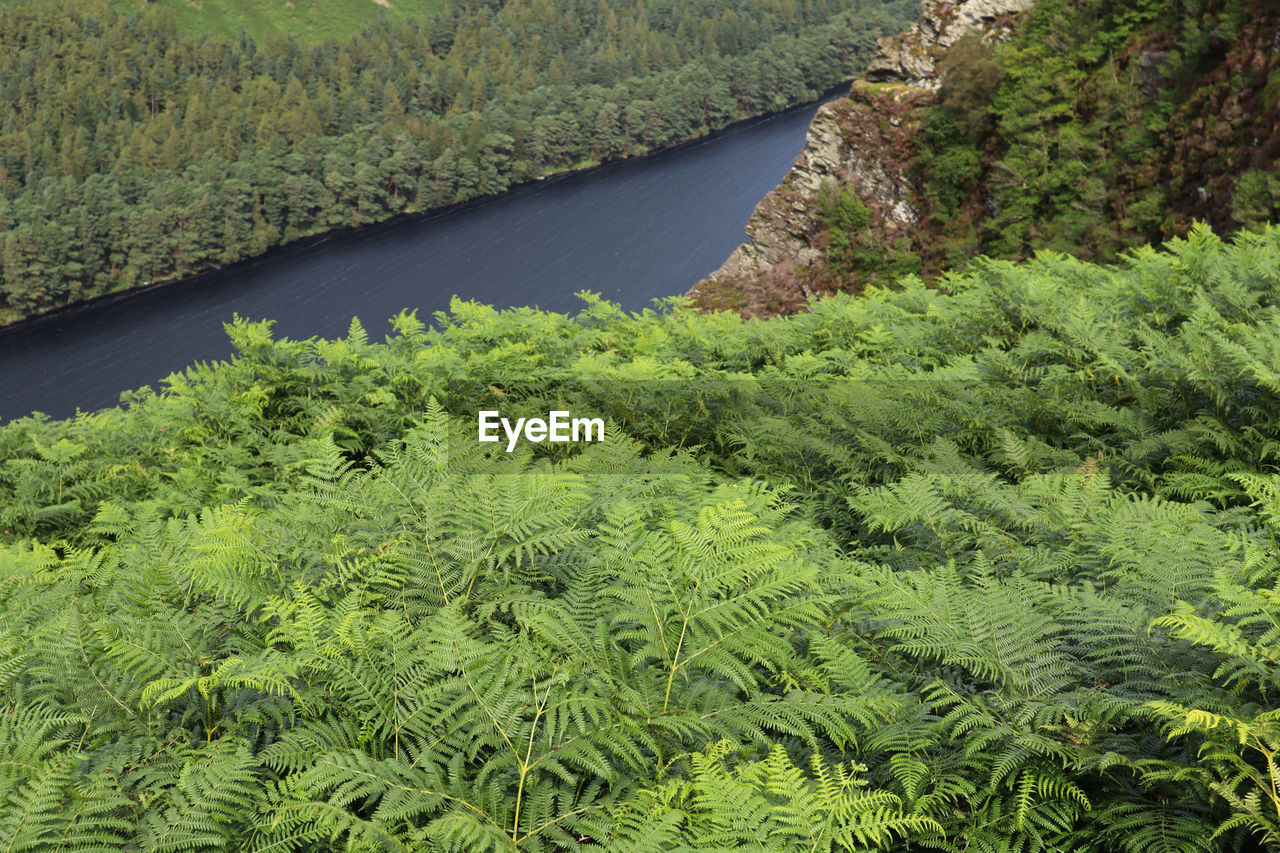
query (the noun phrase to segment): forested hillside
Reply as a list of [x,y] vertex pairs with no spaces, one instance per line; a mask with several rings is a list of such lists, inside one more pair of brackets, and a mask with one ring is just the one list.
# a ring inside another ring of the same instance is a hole
[[[1280,5],[1249,0],[1086,0],[1038,0],[1009,40],[992,46],[990,33],[977,32],[942,49],[925,37],[923,48],[938,53],[936,90],[894,77],[893,66],[910,61],[922,44],[889,45],[905,55],[880,63],[875,81],[856,84],[852,100],[840,106],[838,124],[850,152],[825,191],[825,198],[787,199],[777,215],[780,230],[794,229],[785,214],[790,205],[817,211],[804,236],[814,258],[774,258],[772,275],[721,275],[699,288],[701,304],[762,314],[798,309],[802,293],[855,292],[869,283],[885,284],[907,271],[931,278],[982,255],[1017,260],[1047,248],[1098,261],[1110,261],[1129,248],[1185,235],[1196,221],[1205,221],[1222,234],[1272,221],[1280,212],[1280,58],[1275,39],[1280,27]],[[945,28],[962,1],[930,0],[932,25]],[[909,186],[886,204],[880,174]]]
[[1044,247],[1105,260],[1132,246],[1185,234],[1198,218],[1223,231],[1270,222],[1280,211],[1280,58],[1274,38],[1280,29],[1280,5],[1242,0],[1155,0],[1081,3],[1044,0],[1038,2],[1021,37],[988,53],[973,43],[951,56],[937,106],[928,111],[917,163],[929,218],[943,239],[942,253],[961,257],[977,253],[1020,258]]
[[[929,288],[918,280],[814,302],[807,313],[765,321],[680,308],[631,317],[591,297],[576,317],[458,302],[430,328],[406,313],[381,345],[355,323],[345,340],[280,341],[263,322],[228,326],[239,354],[231,363],[193,368],[113,409],[62,422],[25,419],[0,427],[0,842],[7,850],[685,850],[1224,851],[1280,849],[1280,621],[1280,477],[1280,228],[1222,243],[1205,229],[1103,268],[1049,252],[1023,265],[986,260]],[[609,441],[586,446],[528,445],[512,453],[475,442],[477,409],[545,410],[609,418]]]
[[308,0],[266,0],[201,0],[197,3],[186,0],[110,0],[122,13],[128,14],[152,4],[171,11],[179,30],[193,34],[206,33],[236,38],[242,29],[256,40],[261,41],[274,36],[292,36],[305,41],[318,41],[331,37],[344,40],[384,17],[393,24],[412,19],[423,20],[448,8],[448,0]]
[[876,37],[899,28],[919,7],[910,0],[661,0],[653,3],[473,0],[422,21],[380,22],[343,41],[206,37],[180,31],[165,7],[125,16],[101,0],[9,2],[0,5],[0,322],[106,292],[182,276],[247,257],[304,234],[374,222],[400,212],[438,207],[497,192],[549,172],[654,150],[723,127],[732,121],[805,101],[861,68]]

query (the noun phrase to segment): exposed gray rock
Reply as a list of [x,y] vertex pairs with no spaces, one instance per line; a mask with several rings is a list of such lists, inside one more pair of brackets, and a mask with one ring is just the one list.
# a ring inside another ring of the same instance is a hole
[[[919,124],[919,106],[930,101],[940,82],[936,62],[962,37],[975,32],[991,44],[1012,37],[1020,14],[1033,7],[1035,0],[927,0],[921,18],[905,33],[879,41],[876,55],[865,75],[867,82],[900,84],[882,91],[867,89],[853,99],[833,102],[819,109],[808,132],[807,145],[782,183],[759,204],[745,227],[751,240],[737,248],[719,269],[689,292],[697,298],[703,287],[765,290],[776,272],[807,267],[823,262],[823,252],[812,244],[820,229],[815,217],[815,201],[824,182],[832,180],[850,188],[866,204],[885,246],[917,227],[920,214],[912,204],[913,190],[908,169],[914,129]],[[811,295],[802,280],[799,284],[806,297]]]
[[[745,228],[751,240],[740,246],[710,278],[720,280],[763,273],[782,261],[801,268],[821,260],[822,252],[811,244],[819,229],[814,202],[825,182],[833,181],[850,187],[875,215],[879,227],[892,231],[917,224],[920,215],[910,202],[911,186],[904,160],[890,156],[903,150],[910,129],[903,126],[902,115],[880,111],[868,103],[843,100],[821,106],[810,126],[805,147],[782,182],[756,207]],[[878,100],[879,107],[909,111],[911,107],[887,96]],[[874,119],[884,117],[883,126]]]
[[895,82],[917,87],[936,89],[940,83],[936,69],[937,62],[953,44],[965,35],[976,33],[989,42],[1006,40],[1012,33],[1012,28],[1002,24],[1012,16],[1030,9],[1035,0],[933,0],[926,4],[920,19],[905,33],[883,39],[878,42],[876,55],[869,65],[865,77],[870,82]]
[[833,107],[828,103],[819,109],[809,128],[805,147],[780,185],[755,209],[746,226],[750,241],[740,246],[712,277],[734,276],[769,270],[779,259],[790,259],[801,266],[819,260],[820,252],[809,244],[817,226],[809,200],[816,196],[824,180],[837,177],[848,154]]
[[1154,99],[1161,89],[1165,88],[1170,82],[1161,70],[1170,52],[1166,50],[1143,50],[1138,57],[1138,72],[1139,90],[1147,99]]

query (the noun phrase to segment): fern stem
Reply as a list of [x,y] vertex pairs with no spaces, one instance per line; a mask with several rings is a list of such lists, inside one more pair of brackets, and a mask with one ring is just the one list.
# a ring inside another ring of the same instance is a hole
[[[521,840],[519,836],[520,816],[527,775],[533,765],[530,760],[539,721],[544,712],[551,693],[550,683],[541,701],[537,702],[536,672],[531,672],[532,689],[536,704],[535,715],[531,725],[525,757],[521,762],[521,772],[513,820],[512,837],[513,846],[518,847]],[[552,679],[558,667],[552,669]]]
[[1277,814],[1277,819],[1280,820],[1280,793],[1277,782],[1277,769],[1275,759],[1277,751],[1267,751],[1256,731],[1252,734],[1258,745],[1257,748],[1263,753],[1267,768],[1271,790],[1270,797]]
[[688,618],[685,618],[669,672],[664,696],[663,713],[667,712],[669,703],[669,699],[673,683],[674,677],[679,666],[679,659],[688,625]]

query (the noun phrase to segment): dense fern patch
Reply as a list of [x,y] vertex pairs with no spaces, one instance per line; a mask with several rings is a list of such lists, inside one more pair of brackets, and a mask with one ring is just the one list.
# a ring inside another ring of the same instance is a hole
[[[264,323],[234,322],[235,361],[192,368],[110,410],[59,422],[31,417],[0,427],[0,687],[0,839],[8,850],[291,850],[1242,850],[1278,847],[1280,484],[1274,469],[1280,420],[1280,228],[1225,244],[1206,231],[1104,268],[1049,254],[1019,265],[986,261],[932,289],[908,278],[893,289],[815,302],[807,314],[766,321],[694,313],[674,303],[638,316],[591,297],[576,317],[458,302],[431,327],[404,313],[380,345],[356,321],[344,340],[279,341]],[[474,441],[476,409],[554,405],[608,419],[608,440],[568,452],[541,444],[512,453]]]

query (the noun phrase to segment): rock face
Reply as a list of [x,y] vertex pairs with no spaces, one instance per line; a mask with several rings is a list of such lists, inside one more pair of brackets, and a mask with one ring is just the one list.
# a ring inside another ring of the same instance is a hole
[[745,228],[753,239],[737,249],[720,269],[721,273],[732,275],[767,269],[780,259],[787,258],[798,264],[810,264],[819,259],[819,252],[808,243],[814,227],[813,212],[807,201],[817,195],[824,180],[840,177],[849,154],[842,132],[840,118],[843,111],[839,104],[827,104],[819,109],[808,130],[805,147],[781,185],[771,192],[755,209]]
[[868,66],[865,77],[870,82],[896,82],[915,87],[936,89],[940,83],[936,70],[937,62],[953,44],[965,35],[976,33],[989,42],[1003,41],[1012,35],[1017,15],[1030,10],[1035,0],[935,0],[926,4],[923,15],[908,32],[879,40],[876,55]]
[[889,243],[918,223],[919,215],[911,201],[912,187],[908,172],[913,151],[911,138],[919,123],[918,107],[931,98],[931,92],[900,87],[869,87],[855,85],[849,97],[821,106],[810,126],[805,147],[780,185],[764,197],[745,226],[751,240],[739,246],[717,271],[689,291],[697,303],[706,308],[731,308],[751,317],[793,312],[810,297],[822,291],[803,276],[796,276],[797,270],[823,263],[823,250],[813,242],[820,230],[816,201],[825,183],[850,188],[868,209],[880,238]]
[[914,153],[913,135],[920,123],[920,108],[930,103],[940,82],[935,67],[948,48],[963,36],[974,32],[992,43],[1012,36],[1021,13],[1030,9],[1035,0],[929,0],[920,20],[906,33],[880,40],[863,82],[855,83],[849,97],[820,107],[810,127],[806,146],[781,184],[758,205],[745,228],[751,239],[734,251],[720,268],[688,293],[703,308],[729,308],[753,317],[795,310],[816,292],[814,278],[796,273],[823,262],[823,250],[815,241],[820,231],[815,202],[824,183],[833,182],[851,189],[869,210],[878,244],[890,247],[920,222],[908,169]]

